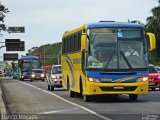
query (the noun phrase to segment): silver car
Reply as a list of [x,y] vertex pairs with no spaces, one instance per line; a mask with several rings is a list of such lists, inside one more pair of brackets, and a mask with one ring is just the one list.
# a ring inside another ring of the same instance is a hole
[[62,76],[61,69],[61,65],[52,65],[51,70],[47,77],[48,89],[49,90],[54,91],[54,88],[57,87],[59,88],[62,87]]
[[33,69],[30,76],[30,81],[32,82],[34,80],[40,80],[44,81],[45,79],[45,74],[43,70],[44,69]]

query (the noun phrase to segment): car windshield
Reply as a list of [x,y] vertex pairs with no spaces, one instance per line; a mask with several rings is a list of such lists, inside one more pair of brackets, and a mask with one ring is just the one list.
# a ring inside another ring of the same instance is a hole
[[34,73],[43,73],[43,70],[33,70]]
[[149,66],[149,73],[157,73],[157,71],[154,66]]
[[52,67],[52,74],[57,74],[61,73],[61,66],[57,66],[59,67]]
[[[148,49],[145,43],[146,41],[144,31],[140,29],[130,28],[102,28],[100,29],[93,29],[89,30],[89,46],[87,64],[87,68],[106,69],[108,70],[115,69],[121,70],[126,69],[130,69],[147,68],[148,62],[148,57],[147,52],[144,52]],[[126,52],[131,52],[127,54],[126,53]]]

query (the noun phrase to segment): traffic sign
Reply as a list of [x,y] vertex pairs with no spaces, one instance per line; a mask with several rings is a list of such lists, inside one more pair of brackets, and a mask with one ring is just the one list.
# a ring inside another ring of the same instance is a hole
[[8,27],[8,32],[11,33],[24,33],[25,31],[25,27]]
[[11,61],[18,60],[18,53],[4,53],[3,56],[4,61]]
[[5,46],[8,47],[19,47],[20,45],[20,39],[5,39]]
[[25,42],[24,41],[20,41],[20,46],[16,47],[12,46],[10,47],[6,47],[6,51],[25,51]]

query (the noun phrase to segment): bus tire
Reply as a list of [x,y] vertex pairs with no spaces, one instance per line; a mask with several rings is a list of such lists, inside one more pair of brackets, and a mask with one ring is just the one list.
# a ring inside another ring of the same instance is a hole
[[69,78],[67,76],[67,90],[66,88],[67,92],[70,88],[69,85],[70,87],[69,82]]
[[90,102],[91,100],[91,96],[89,95],[85,95],[84,93],[83,98],[84,102]]
[[75,92],[70,90],[70,98],[74,98],[76,94],[75,93]]
[[136,101],[138,97],[138,95],[136,94],[129,94],[129,97],[130,101]]
[[54,91],[54,86],[51,86],[51,91]]
[[80,77],[79,89],[80,92],[78,93],[76,93],[76,97],[82,97],[83,91],[82,85],[82,81]]

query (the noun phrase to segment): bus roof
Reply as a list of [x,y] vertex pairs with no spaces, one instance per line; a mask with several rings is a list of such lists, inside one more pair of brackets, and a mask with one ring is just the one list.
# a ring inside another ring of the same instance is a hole
[[26,60],[38,60],[40,58],[36,56],[23,56],[19,59]]
[[114,28],[115,26],[115,28],[119,27],[126,28],[144,28],[144,25],[142,24],[131,23],[125,22],[99,22],[95,23],[85,24],[88,26],[86,27],[90,29],[91,28],[101,28],[108,27],[106,28],[110,27],[108,28]]
[[142,24],[132,23],[124,22],[120,22],[108,21],[110,22],[106,21],[102,21],[104,22],[99,22],[93,23],[85,24],[82,26],[69,31],[66,31],[63,35],[63,37],[67,36],[76,32],[83,30],[85,28],[89,29],[94,28],[119,28],[117,27],[122,28],[139,28],[144,29],[144,25]]

